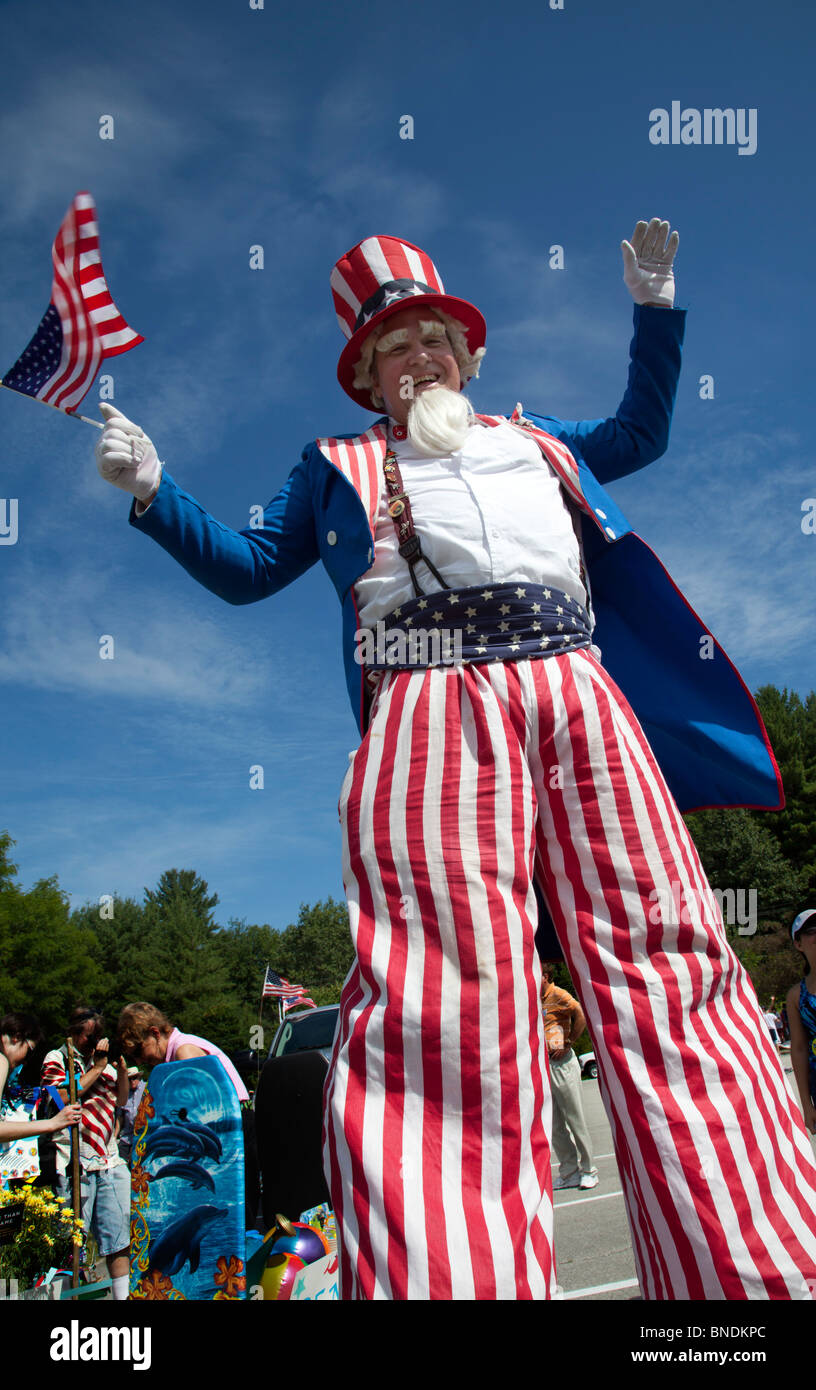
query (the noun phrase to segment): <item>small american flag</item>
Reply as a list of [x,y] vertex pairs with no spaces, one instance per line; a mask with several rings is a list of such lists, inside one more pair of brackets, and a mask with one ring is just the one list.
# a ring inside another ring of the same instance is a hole
[[302,996],[294,998],[284,999],[282,1005],[282,1011],[284,1016],[292,1009],[309,1007],[316,1008],[315,1002],[309,997],[307,997],[304,991]]
[[263,998],[270,997],[281,999],[298,999],[306,993],[303,985],[293,985],[275,972],[271,968],[267,967],[263,988]]
[[30,343],[2,380],[2,385],[68,411],[74,411],[88,391],[104,358],[125,352],[145,339],[128,326],[110,295],[101,264],[96,206],[89,192],[77,193],[59,229],[52,251],[54,271],[50,303]]

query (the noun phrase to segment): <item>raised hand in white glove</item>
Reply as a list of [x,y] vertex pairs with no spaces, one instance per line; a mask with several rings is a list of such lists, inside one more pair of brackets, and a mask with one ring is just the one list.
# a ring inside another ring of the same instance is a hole
[[95,450],[98,469],[103,478],[145,503],[151,500],[159,485],[163,466],[151,441],[140,428],[108,403],[99,403],[105,424]]
[[669,222],[654,217],[648,224],[644,220],[637,223],[630,242],[624,240],[621,245],[624,264],[624,281],[636,303],[673,307],[675,287],[672,266],[679,242],[679,234],[674,230],[669,236]]

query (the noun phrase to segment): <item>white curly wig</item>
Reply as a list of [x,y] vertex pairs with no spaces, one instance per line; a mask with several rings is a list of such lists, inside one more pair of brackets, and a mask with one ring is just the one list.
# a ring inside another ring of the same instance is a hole
[[[428,309],[445,327],[457,364],[463,384],[479,376],[479,371],[486,349],[481,346],[471,355],[467,343],[465,324],[429,304]],[[389,331],[389,320],[387,317],[368,335],[363,344],[360,357],[355,366],[354,387],[360,390],[369,390],[374,408],[382,409],[384,401],[376,386],[373,371],[375,349],[379,338]]]

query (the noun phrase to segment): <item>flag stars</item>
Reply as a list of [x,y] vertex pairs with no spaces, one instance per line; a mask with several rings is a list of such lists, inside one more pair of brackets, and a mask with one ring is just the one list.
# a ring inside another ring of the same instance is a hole
[[[460,591],[445,591],[404,602],[392,615],[406,634],[419,609],[427,609],[434,626],[427,631],[438,631],[451,607],[459,605],[463,620],[457,630],[465,646],[464,661],[485,657],[492,660],[516,660],[570,650],[585,643],[587,632],[583,610],[578,600],[560,590],[532,586],[503,584],[480,592],[483,603]],[[481,618],[485,629],[478,633],[477,616]],[[441,606],[431,609],[433,598]]]

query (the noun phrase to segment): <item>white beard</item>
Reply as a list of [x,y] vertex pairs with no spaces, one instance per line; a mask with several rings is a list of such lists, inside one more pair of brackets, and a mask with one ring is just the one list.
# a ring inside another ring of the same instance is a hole
[[474,411],[468,399],[460,393],[445,386],[437,385],[418,392],[409,409],[407,423],[408,438],[417,452],[429,457],[446,456],[459,450],[464,443],[469,426],[474,417]]

